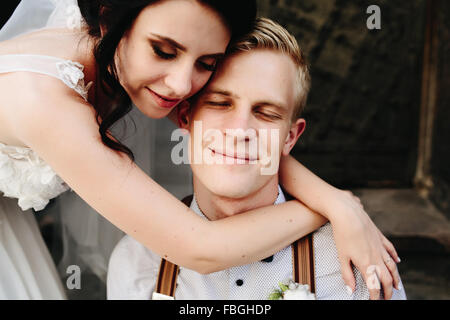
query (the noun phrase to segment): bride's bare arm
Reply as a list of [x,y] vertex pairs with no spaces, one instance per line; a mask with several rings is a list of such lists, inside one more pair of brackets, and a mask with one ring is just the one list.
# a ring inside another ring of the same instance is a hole
[[[330,185],[315,175],[291,156],[281,158],[280,167],[280,179],[282,184],[290,194],[300,200],[313,210],[327,217],[331,222],[341,265],[342,274],[345,282],[353,291],[356,285],[351,267],[352,263],[359,269],[370,289],[370,284],[373,280],[368,272],[371,266],[377,266],[379,272],[378,276],[383,286],[385,298],[390,299],[392,291],[392,281],[397,289],[400,281],[396,265],[393,260],[398,261],[399,259],[394,247],[377,228],[368,216],[360,202],[351,192],[338,189]],[[376,298],[379,294],[379,290],[371,290],[371,297]]]
[[300,237],[320,227],[326,220],[311,211],[297,201],[258,209],[245,214],[212,222],[200,218],[183,204],[155,182],[125,156],[108,148],[102,144],[92,107],[81,99],[68,99],[64,93],[48,95],[39,94],[33,99],[32,94],[27,94],[27,101],[10,116],[14,123],[21,123],[15,127],[16,135],[28,146],[38,153],[58,174],[63,180],[91,206],[115,225],[153,251],[173,262],[203,273],[208,273],[239,265],[245,264],[265,258],[285,247]]

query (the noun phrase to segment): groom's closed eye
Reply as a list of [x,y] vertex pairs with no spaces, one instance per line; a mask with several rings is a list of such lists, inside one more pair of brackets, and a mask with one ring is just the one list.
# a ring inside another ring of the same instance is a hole
[[231,102],[227,101],[205,101],[204,103],[207,105],[217,107],[227,107],[231,106]]
[[284,119],[282,114],[279,113],[274,111],[267,108],[255,106],[257,107],[253,108],[253,112],[257,117],[263,119],[261,120],[271,121],[280,120]]

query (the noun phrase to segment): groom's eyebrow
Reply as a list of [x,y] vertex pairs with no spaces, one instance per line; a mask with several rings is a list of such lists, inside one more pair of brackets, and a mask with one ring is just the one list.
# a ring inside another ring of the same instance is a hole
[[238,99],[240,98],[239,96],[229,91],[220,89],[210,88],[212,89],[207,89],[204,93],[205,95],[214,94],[222,95],[228,97],[230,97]]
[[[288,107],[283,103],[281,101],[271,100],[263,100],[255,103],[255,104],[260,106],[263,107],[272,107],[276,109],[280,112],[284,113],[288,111]],[[240,99],[240,96],[230,91],[224,90],[217,88],[212,88],[204,91],[203,95],[206,97],[210,95],[216,94],[235,99]]]

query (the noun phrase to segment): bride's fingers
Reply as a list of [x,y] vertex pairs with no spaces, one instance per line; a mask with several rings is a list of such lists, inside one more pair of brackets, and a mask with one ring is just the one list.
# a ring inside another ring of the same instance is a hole
[[379,233],[384,247],[392,258],[394,259],[394,262],[398,263],[401,261],[395,248],[391,242],[378,230]]
[[398,290],[400,290],[400,278],[397,267],[396,263],[392,260],[391,256],[386,252],[384,259],[385,265],[386,267],[390,273],[393,280],[393,286]]
[[356,285],[356,281],[353,272],[351,263],[349,259],[342,259],[345,261],[341,261],[341,259],[339,259],[341,267],[341,271],[344,282],[346,285],[346,289],[348,294],[351,295],[355,290]]
[[384,259],[386,266],[390,272],[393,278],[394,286],[397,290],[401,290],[400,278],[397,266],[397,263],[401,261],[394,247],[390,241],[388,240],[382,235],[382,239],[383,245],[386,250],[386,255],[385,253]]
[[378,275],[381,283],[381,286],[383,289],[384,300],[390,300],[392,296],[393,290],[393,278],[391,274],[387,268],[385,264],[383,264],[379,269],[380,271]]
[[393,280],[389,270],[386,267],[382,261],[376,265],[371,265],[366,268],[366,272],[362,274],[370,295],[370,300],[380,300],[380,293],[381,287],[383,290],[383,295],[385,300],[391,299],[393,291]]
[[370,297],[370,300],[379,300],[380,298],[380,282],[377,271],[375,270],[379,267],[372,265],[365,269],[365,272],[361,272],[362,275],[368,289]]

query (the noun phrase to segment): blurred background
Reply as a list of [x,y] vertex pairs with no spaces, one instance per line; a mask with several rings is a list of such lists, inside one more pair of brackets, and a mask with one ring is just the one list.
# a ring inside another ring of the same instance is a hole
[[[312,76],[312,88],[304,115],[308,126],[292,154],[316,174],[334,186],[351,190],[361,198],[366,210],[380,229],[394,244],[402,260],[398,267],[409,299],[450,299],[450,124],[450,77],[450,2],[443,0],[351,0],[258,0],[259,14],[276,20],[294,34],[308,57]],[[168,120],[145,119],[135,108],[126,121],[136,122],[136,129],[128,130],[123,141],[131,146],[137,157],[137,163],[158,182],[180,199],[192,192],[190,171],[187,165],[176,166],[171,163],[170,152],[177,141],[171,142],[171,134],[175,126]],[[60,230],[54,226],[58,219],[58,201],[53,201],[44,212],[38,215],[44,236],[64,278],[65,266],[61,254]],[[106,269],[104,260],[102,267],[94,268],[87,263],[82,280],[82,290],[68,290],[69,297],[75,299],[104,299]],[[366,11],[370,5],[378,5],[381,10],[381,29],[369,30],[366,23],[370,15]],[[0,26],[4,24],[20,1],[1,1]],[[122,234],[117,230],[117,236],[107,241],[99,240],[106,257]]]

